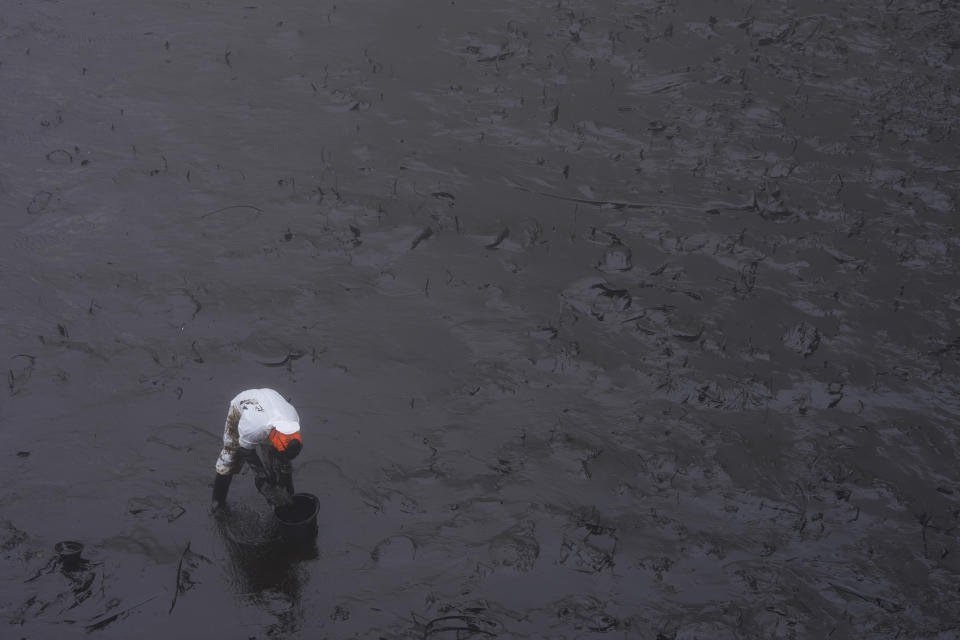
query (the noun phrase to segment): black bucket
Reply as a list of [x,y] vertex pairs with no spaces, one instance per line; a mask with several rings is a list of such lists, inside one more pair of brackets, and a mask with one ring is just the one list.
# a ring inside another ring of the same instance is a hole
[[293,497],[293,502],[289,505],[274,507],[274,513],[282,535],[291,542],[300,544],[311,543],[316,539],[318,532],[317,517],[319,510],[319,499],[315,495],[308,493],[295,493]]
[[82,558],[83,544],[75,541],[62,541],[55,544],[54,550],[58,555],[61,562],[61,566],[68,571],[76,570],[82,568],[85,563],[84,559]]

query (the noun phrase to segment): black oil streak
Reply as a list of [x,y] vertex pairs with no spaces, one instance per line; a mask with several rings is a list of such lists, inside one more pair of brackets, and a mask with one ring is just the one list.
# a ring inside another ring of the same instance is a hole
[[510,187],[520,190],[550,198],[583,204],[588,204],[599,207],[607,207],[617,209],[634,209],[641,210],[645,209],[664,208],[681,209],[697,211],[703,211],[701,207],[677,203],[666,202],[658,203],[643,203],[620,201],[596,200],[566,196],[539,191],[511,183]]
[[258,362],[262,365],[268,367],[282,367],[287,366],[294,361],[304,356],[306,353],[299,351],[288,353],[284,359],[278,362]]
[[410,250],[415,249],[419,244],[432,236],[434,232],[431,227],[425,227],[421,232],[412,242],[410,246]]
[[485,248],[492,250],[497,249],[501,243],[509,237],[510,234],[509,227],[504,227],[492,243],[485,245]]
[[435,192],[431,194],[434,198],[448,201],[448,206],[454,206],[456,199],[454,195],[447,192]]
[[84,627],[87,632],[101,630],[121,617],[141,606],[155,599],[160,596],[153,596],[142,601],[115,614],[105,617],[98,621],[89,624]]
[[200,215],[201,219],[226,211],[236,209],[250,209],[256,211],[258,215],[264,211],[262,209],[253,205],[231,205],[224,207],[206,213],[201,216]]
[[168,612],[168,615],[171,614],[176,604],[178,597],[181,592],[181,576],[184,558],[190,549],[191,542],[189,540],[180,556],[180,557],[177,567],[175,577],[174,592]]

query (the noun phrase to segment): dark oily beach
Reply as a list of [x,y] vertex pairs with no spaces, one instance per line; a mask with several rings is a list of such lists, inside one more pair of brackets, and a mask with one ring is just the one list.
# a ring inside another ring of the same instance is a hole
[[[0,351],[8,386],[0,395],[5,446],[0,470],[0,638],[116,638],[651,639],[839,638],[960,639],[960,289],[957,220],[960,177],[960,4],[948,1],[408,0],[242,4],[224,1],[72,2],[7,2],[0,9]],[[300,412],[304,450],[293,463],[295,488],[320,500],[309,539],[291,540],[289,532],[314,506],[279,520],[245,471],[235,478],[223,516],[209,515],[211,488],[229,401],[242,389],[278,389]]]

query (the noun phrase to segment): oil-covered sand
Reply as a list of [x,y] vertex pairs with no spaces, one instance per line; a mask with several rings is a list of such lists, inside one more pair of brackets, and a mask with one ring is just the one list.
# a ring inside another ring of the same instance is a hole
[[[736,2],[637,0],[283,2],[249,5],[223,1],[94,2],[7,2],[0,11],[0,352],[8,383],[0,397],[0,635],[4,638],[635,638],[959,638],[960,600],[958,177],[960,6],[953,2]],[[296,488],[321,498],[317,548],[295,554],[278,543],[270,510],[245,473],[232,483],[230,512],[220,523],[206,513],[228,399],[249,387],[276,387],[302,415],[305,450],[295,463]],[[83,563],[63,567],[53,546],[64,539],[84,543]]]

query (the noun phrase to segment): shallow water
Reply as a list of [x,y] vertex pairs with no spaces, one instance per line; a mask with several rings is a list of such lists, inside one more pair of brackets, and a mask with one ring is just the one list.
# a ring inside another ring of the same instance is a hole
[[[0,637],[205,637],[294,638],[946,638],[960,638],[958,402],[957,149],[959,7],[955,3],[575,1],[283,3],[257,6],[211,2],[27,3],[0,11],[0,286],[8,391],[0,396],[7,447],[0,474]],[[278,552],[269,509],[245,474],[232,484],[230,517],[219,523],[206,514],[226,405],[238,390],[276,387],[298,407],[306,437],[294,483],[322,500],[316,555]],[[63,572],[52,549],[60,540],[82,541],[87,565]]]

